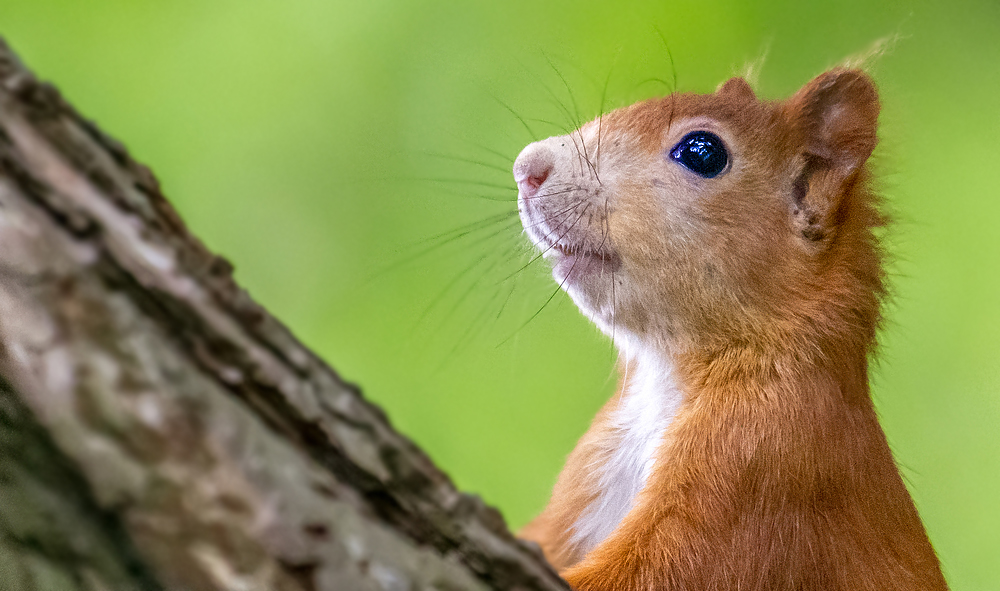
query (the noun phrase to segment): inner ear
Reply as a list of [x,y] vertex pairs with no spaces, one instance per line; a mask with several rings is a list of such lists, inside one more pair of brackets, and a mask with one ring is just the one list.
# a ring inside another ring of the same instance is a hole
[[831,209],[836,206],[838,200],[826,198],[824,194],[830,190],[829,178],[831,166],[829,161],[816,155],[806,154],[803,165],[792,183],[791,194],[793,226],[798,234],[810,243],[820,242],[829,237],[835,227],[835,212]]

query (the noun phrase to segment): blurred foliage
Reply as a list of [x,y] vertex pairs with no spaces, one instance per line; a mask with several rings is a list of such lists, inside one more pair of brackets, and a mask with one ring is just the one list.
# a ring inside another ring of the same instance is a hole
[[894,296],[874,378],[875,396],[887,432],[954,590],[996,589],[1000,582],[1000,238],[1000,6],[997,2],[901,3],[510,1],[503,2],[271,0],[4,0],[0,7],[0,32],[41,76],[56,82],[75,105],[152,166],[195,233],[235,263],[239,281],[350,380],[355,381],[459,483],[499,506],[515,527],[541,508],[566,454],[615,385],[613,349],[556,288],[524,244],[516,221],[510,164],[523,145],[640,98],[667,93],[675,78],[681,90],[708,91],[749,63],[760,62],[758,88],[763,97],[785,97],[820,71],[889,37],[898,39],[871,67],[885,100],[877,168],[897,222],[892,232]]

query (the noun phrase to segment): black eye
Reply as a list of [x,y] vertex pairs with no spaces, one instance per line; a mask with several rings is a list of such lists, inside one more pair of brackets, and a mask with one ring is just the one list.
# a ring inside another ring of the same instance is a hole
[[705,131],[697,131],[687,134],[670,152],[670,157],[688,169],[705,178],[713,178],[724,170],[728,162],[728,153],[721,139],[715,134]]

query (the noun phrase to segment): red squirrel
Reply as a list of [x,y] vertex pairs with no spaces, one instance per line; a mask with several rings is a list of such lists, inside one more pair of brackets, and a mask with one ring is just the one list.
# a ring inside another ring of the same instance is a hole
[[862,71],[838,67],[815,78],[786,101],[759,101],[747,81],[733,77],[711,95],[676,93],[615,110],[570,133],[528,145],[512,168],[519,189],[518,210],[527,235],[551,262],[556,282],[619,348],[620,387],[570,454],[545,510],[520,533],[533,542],[577,591],[687,590],[794,591],[947,590],[937,558],[895,464],[869,393],[868,366],[880,320],[885,281],[877,230],[885,224],[867,162],[875,146],[880,103],[874,82]]

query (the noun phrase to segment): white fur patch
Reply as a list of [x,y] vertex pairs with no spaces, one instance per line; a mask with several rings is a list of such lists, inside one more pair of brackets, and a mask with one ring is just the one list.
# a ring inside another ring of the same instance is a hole
[[656,459],[656,452],[663,440],[664,435],[684,397],[674,381],[671,365],[658,355],[643,354],[629,360],[626,366],[629,380],[627,390],[612,419],[615,435],[610,443],[605,463],[596,467],[595,479],[599,493],[574,524],[571,540],[583,554],[589,552],[613,532],[632,508],[637,495],[645,486]]

